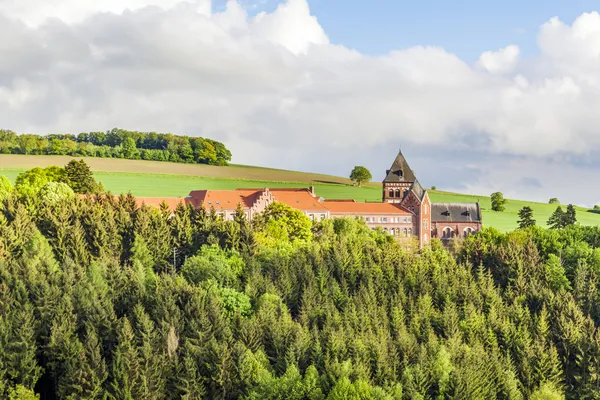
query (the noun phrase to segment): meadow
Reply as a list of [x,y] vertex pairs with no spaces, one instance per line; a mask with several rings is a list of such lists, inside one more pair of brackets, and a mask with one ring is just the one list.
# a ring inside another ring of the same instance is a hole
[[[84,158],[93,170],[97,180],[103,183],[105,189],[115,193],[131,193],[137,196],[150,197],[184,197],[192,190],[202,189],[225,190],[240,188],[260,188],[271,187],[275,188],[315,186],[317,195],[329,199],[344,199],[349,198],[359,201],[381,201],[381,184],[371,183],[362,187],[352,186],[347,178],[326,175],[249,166],[234,165],[225,167],[118,159]],[[433,202],[479,202],[483,211],[483,226],[491,226],[505,232],[517,228],[518,211],[526,205],[534,209],[534,217],[540,226],[546,226],[546,222],[557,206],[548,204],[509,199],[505,211],[500,213],[492,211],[489,195],[471,195],[429,190],[430,197]],[[0,155],[0,175],[4,175],[13,181],[20,172],[36,166],[65,165],[73,157],[57,156],[36,156]],[[600,214],[590,213],[588,209],[577,207],[577,220],[583,225],[600,225]]]

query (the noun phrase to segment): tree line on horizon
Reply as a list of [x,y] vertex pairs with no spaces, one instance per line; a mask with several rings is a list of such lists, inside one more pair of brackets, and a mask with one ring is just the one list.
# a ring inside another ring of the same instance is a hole
[[248,222],[240,207],[233,220],[223,220],[214,210],[139,206],[132,195],[106,195],[83,161],[73,161],[65,166],[31,170],[19,175],[13,187],[8,179],[0,177],[0,397],[12,400],[55,399],[293,399],[325,400],[358,399],[592,399],[600,397],[600,228],[574,225],[550,230],[532,226],[504,234],[490,227],[444,247],[438,239],[422,251],[399,244],[383,230],[371,230],[362,220],[340,219],[312,222],[304,214],[281,203],[274,203],[260,216]]
[[211,139],[178,135],[167,133],[129,131],[116,128],[105,132],[84,132],[77,135],[71,134],[51,134],[47,135],[25,134],[20,134],[7,130],[0,130],[0,154],[51,155],[61,155],[89,157],[135,159],[216,165],[228,165],[232,155],[223,143]]

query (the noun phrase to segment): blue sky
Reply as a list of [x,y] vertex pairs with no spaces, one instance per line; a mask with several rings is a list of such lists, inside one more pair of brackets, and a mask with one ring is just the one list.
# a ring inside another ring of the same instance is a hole
[[[312,14],[316,16],[332,42],[356,49],[365,54],[378,55],[394,50],[419,45],[439,46],[467,61],[475,61],[482,52],[515,44],[519,46],[524,57],[537,54],[536,39],[539,27],[552,17],[557,16],[568,25],[582,13],[597,10],[600,5],[598,1],[584,0],[528,0],[524,1],[510,0],[501,1],[475,0],[360,0],[309,0]],[[242,0],[241,3],[247,5],[251,14],[261,10],[272,12],[281,1],[275,0]],[[215,0],[214,9],[222,9],[226,0]]]

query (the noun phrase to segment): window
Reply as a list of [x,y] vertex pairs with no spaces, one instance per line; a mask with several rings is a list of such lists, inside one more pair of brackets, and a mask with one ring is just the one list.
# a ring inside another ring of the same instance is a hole
[[424,205],[423,208],[423,214],[428,214],[429,211],[429,207],[426,205]]
[[412,217],[408,217],[408,223],[411,223],[412,221]]
[[402,222],[405,223],[407,223],[407,218],[405,217],[404,216]]
[[315,219],[314,214],[310,214],[309,217],[311,221],[315,221],[313,220]]
[[407,235],[407,231],[408,233],[407,228],[404,228],[403,231],[404,236],[406,237]]
[[390,228],[390,234],[393,236],[395,236],[395,230],[394,228]]
[[428,220],[424,220],[423,223],[423,228],[424,230],[429,228]]
[[468,227],[464,229],[463,233],[463,237],[465,237],[465,238],[474,233],[474,229],[470,227]]
[[229,215],[229,220],[233,221],[235,217],[235,214],[233,213]]
[[323,221],[326,217],[326,215],[325,214],[321,214],[320,217],[320,221]]
[[387,223],[388,219],[387,217],[383,217],[383,222],[386,223]]
[[382,223],[380,222],[382,222],[382,218],[380,216],[378,219],[378,222]]
[[401,196],[401,194],[400,189],[396,189],[395,192],[396,197],[400,198]]
[[395,190],[391,189],[389,191],[389,197],[393,197],[392,198],[394,197],[394,191]]
[[408,235],[412,235],[412,228],[408,228]]
[[442,232],[442,239],[449,239],[453,237],[454,236],[454,232],[452,228],[448,227],[445,227]]

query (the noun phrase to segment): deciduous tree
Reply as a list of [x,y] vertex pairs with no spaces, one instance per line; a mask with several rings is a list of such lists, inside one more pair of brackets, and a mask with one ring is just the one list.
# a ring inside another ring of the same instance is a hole
[[504,198],[503,193],[499,192],[495,192],[490,195],[492,209],[493,211],[502,212],[505,210],[505,206],[507,202],[508,201]]
[[368,169],[366,167],[362,166],[355,166],[351,172],[350,174],[350,178],[354,183],[356,185],[360,186],[364,183],[369,181],[372,179],[372,175]]

